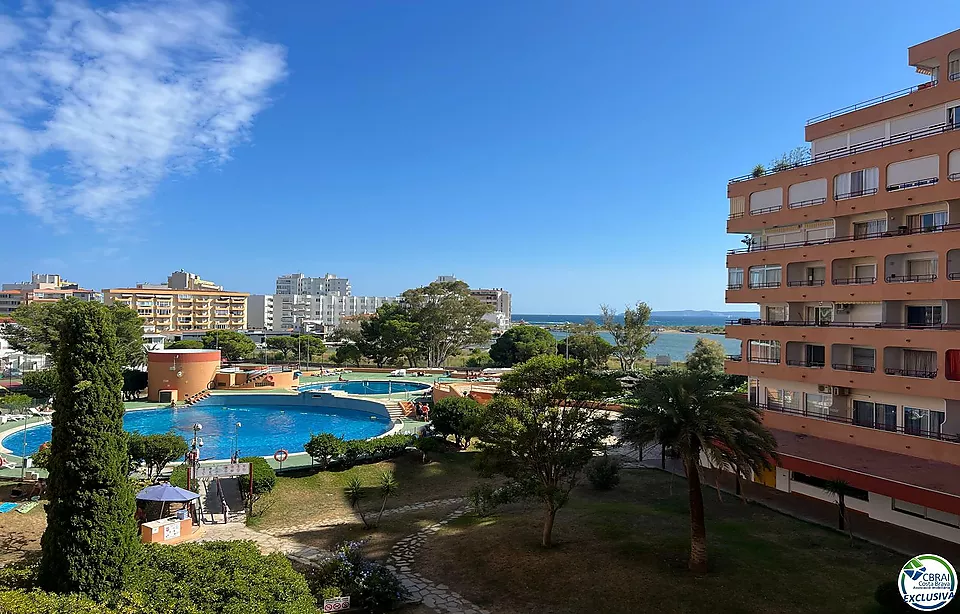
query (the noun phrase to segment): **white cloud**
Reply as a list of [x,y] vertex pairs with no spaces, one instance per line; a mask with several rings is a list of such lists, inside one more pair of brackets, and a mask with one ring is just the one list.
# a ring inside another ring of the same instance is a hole
[[25,210],[51,222],[73,213],[98,222],[120,220],[168,174],[190,172],[203,162],[228,160],[231,148],[246,139],[255,115],[267,105],[269,88],[285,77],[285,48],[247,37],[238,30],[228,3],[167,0],[158,2],[122,4],[107,10],[72,1],[55,3],[50,11],[40,16],[31,11],[14,18],[0,16],[0,79],[4,86],[0,101],[0,186],[16,196]]

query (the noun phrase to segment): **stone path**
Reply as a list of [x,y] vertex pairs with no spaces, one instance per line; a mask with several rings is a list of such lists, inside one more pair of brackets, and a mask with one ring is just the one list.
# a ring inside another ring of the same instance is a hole
[[300,543],[295,540],[285,537],[273,536],[253,530],[240,523],[204,525],[204,534],[197,542],[212,541],[246,540],[255,542],[264,554],[278,552],[301,562],[312,563],[327,556],[328,552],[318,548]]
[[467,508],[460,508],[436,524],[427,527],[399,541],[393,548],[387,562],[387,567],[395,573],[414,600],[419,601],[429,608],[441,614],[489,614],[488,610],[482,609],[442,584],[434,583],[412,570],[413,564],[421,546],[426,539],[440,530],[444,525],[466,513]]

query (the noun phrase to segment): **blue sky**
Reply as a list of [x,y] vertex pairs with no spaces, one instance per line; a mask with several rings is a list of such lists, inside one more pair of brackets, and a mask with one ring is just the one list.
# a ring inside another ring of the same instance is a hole
[[269,292],[278,274],[296,272],[349,276],[356,294],[392,294],[452,273],[476,286],[508,288],[520,313],[595,313],[600,302],[618,306],[644,299],[656,309],[724,309],[725,251],[739,242],[725,231],[726,180],[803,143],[803,124],[808,117],[923,81],[906,63],[906,47],[949,31],[953,3],[932,2],[913,12],[894,2],[714,3],[499,1],[182,3],[63,3],[54,11],[0,0],[0,80],[16,85],[0,97],[0,232],[4,245],[0,281],[20,280],[32,271],[59,272],[89,287],[99,288],[162,280],[181,267],[240,291]]

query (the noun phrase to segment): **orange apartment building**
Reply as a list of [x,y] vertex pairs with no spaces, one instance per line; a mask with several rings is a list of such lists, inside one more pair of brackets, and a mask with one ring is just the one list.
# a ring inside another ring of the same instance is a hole
[[212,290],[177,289],[141,284],[134,288],[124,288],[104,289],[103,296],[105,304],[121,303],[137,311],[143,321],[144,333],[148,334],[181,331],[242,330],[247,327],[247,293]]
[[856,489],[847,506],[873,518],[960,543],[960,29],[909,48],[909,64],[929,79],[919,85],[810,119],[804,130],[812,151],[808,161],[782,165],[729,181],[729,233],[744,235],[744,248],[729,251],[727,303],[758,303],[761,319],[729,322],[725,335],[741,341],[741,355],[728,357],[726,372],[748,377],[750,400],[764,408],[764,421],[780,442],[780,459],[776,474],[758,478],[777,489],[833,501],[818,485],[839,477]]

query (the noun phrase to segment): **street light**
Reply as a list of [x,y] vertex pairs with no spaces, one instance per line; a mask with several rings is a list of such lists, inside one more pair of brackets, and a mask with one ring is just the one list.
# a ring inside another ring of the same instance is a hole
[[198,422],[192,425],[193,431],[192,447],[191,452],[193,460],[193,468],[194,486],[195,488],[198,482],[197,476],[197,472],[199,464],[199,449],[203,444],[202,440],[198,437],[198,433],[202,430],[202,425]]
[[234,462],[237,462],[239,458],[238,441],[238,434],[239,430],[242,426],[241,422],[235,422],[234,445]]

